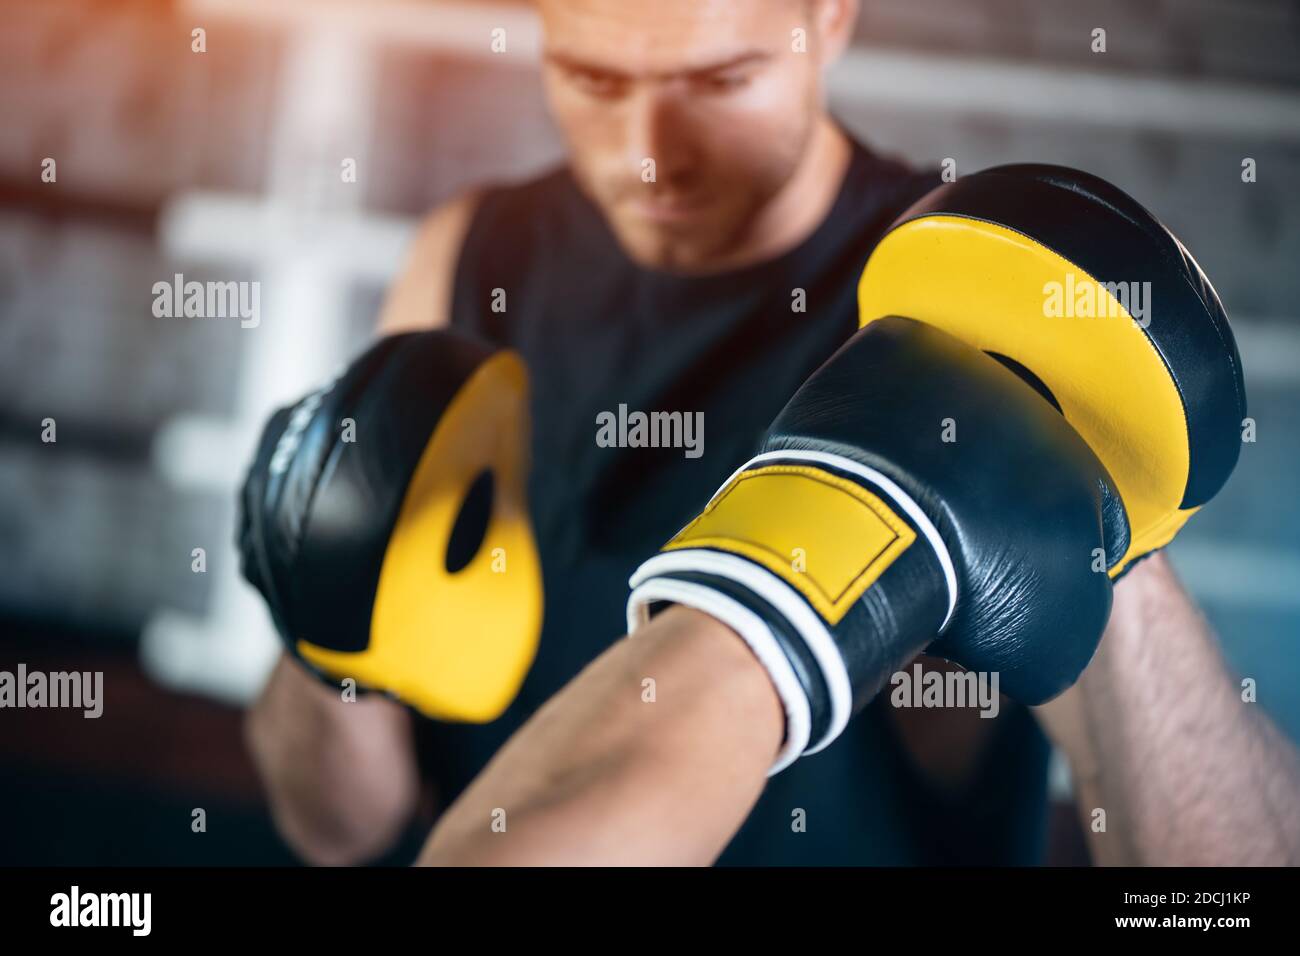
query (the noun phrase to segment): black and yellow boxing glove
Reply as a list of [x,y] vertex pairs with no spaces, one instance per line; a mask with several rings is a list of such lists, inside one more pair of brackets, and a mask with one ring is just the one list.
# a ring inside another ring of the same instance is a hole
[[480,722],[496,718],[513,699],[534,657],[543,613],[540,568],[524,498],[529,440],[527,371],[519,357],[444,331],[397,334],[378,341],[329,384],[274,415],[264,432],[241,493],[238,543],[244,576],[262,593],[288,652],[332,685],[351,677],[359,687],[387,692],[432,718]]
[[[945,333],[910,319],[890,318],[861,329],[801,387],[770,427],[756,456],[739,468],[693,521],[632,575],[628,612],[630,633],[670,603],[692,606],[727,624],[748,644],[769,674],[785,708],[787,733],[773,770],[828,745],[899,667],[943,636],[947,656],[970,669],[998,673],[1002,692],[1026,704],[1041,704],[1070,685],[1090,661],[1109,613],[1112,587],[1104,565],[1094,568],[1096,553],[1119,556],[1128,548],[1128,528],[1114,486],[1097,457],[1043,397],[994,359]],[[952,441],[946,437],[944,421],[956,423]]]

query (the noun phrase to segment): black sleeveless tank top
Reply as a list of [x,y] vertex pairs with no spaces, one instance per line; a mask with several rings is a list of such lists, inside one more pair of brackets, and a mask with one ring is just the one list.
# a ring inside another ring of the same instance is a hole
[[[548,698],[625,632],[627,579],[636,566],[682,527],[754,448],[764,429],[799,385],[856,329],[856,280],[869,252],[895,215],[938,182],[937,174],[917,174],[856,144],[841,189],[827,217],[803,243],[772,261],[720,275],[687,277],[642,269],[625,256],[598,210],[582,195],[567,168],[484,195],[467,232],[455,276],[451,325],[522,353],[531,371],[533,443],[530,502],[543,568],[546,618],[536,660],[516,700],[502,717],[487,725],[420,723],[421,764],[433,775],[442,806],[450,803],[513,732]],[[833,745],[772,778],[758,804],[719,862],[725,864],[1037,863],[1046,833],[1046,741],[1023,709],[1005,710],[978,780],[965,794],[938,793],[919,776],[888,724],[883,695]],[[600,422],[617,422],[622,412],[703,412],[701,454],[682,447],[611,447],[596,440]],[[805,290],[806,312],[791,308],[795,289]],[[503,290],[506,309],[493,311],[494,290]]]

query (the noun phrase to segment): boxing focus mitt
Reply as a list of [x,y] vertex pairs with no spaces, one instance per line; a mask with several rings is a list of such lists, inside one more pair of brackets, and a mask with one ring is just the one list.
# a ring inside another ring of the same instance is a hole
[[524,502],[528,438],[526,371],[520,359],[446,331],[398,334],[378,341],[329,384],[273,416],[263,434],[240,496],[238,543],[243,574],[263,596],[288,652],[332,685],[349,676],[361,687],[387,692],[431,717],[469,721],[493,720],[513,699],[534,656],[541,622],[540,568]]
[[1132,530],[1128,550],[1114,562],[1111,573],[1117,577],[1136,560],[1169,542],[1193,513],[1221,489],[1238,460],[1246,401],[1239,354],[1223,309],[1211,283],[1187,250],[1154,216],[1121,190],[1090,174],[1054,165],[1011,165],[980,172],[934,189],[899,217],[873,251],[860,278],[858,294],[861,325],[897,314],[930,324],[999,359],[1047,397],[1097,454],[1118,486]]

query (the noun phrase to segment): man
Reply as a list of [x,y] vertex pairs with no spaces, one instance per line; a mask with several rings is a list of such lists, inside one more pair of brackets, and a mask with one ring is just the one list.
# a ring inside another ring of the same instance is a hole
[[[570,166],[525,185],[462,196],[430,215],[384,311],[383,333],[450,324],[521,352],[533,376],[533,471],[530,499],[545,580],[546,616],[538,657],[504,716],[483,725],[425,723],[382,698],[346,704],[290,661],[281,662],[249,719],[250,738],[283,833],[307,860],[362,863],[390,846],[415,812],[421,772],[431,774],[443,805],[450,804],[529,716],[622,633],[627,575],[707,501],[801,382],[850,335],[855,274],[894,215],[937,182],[874,156],[847,136],[826,112],[823,73],[848,43],[857,10],[850,0],[766,0],[744,5],[671,0],[648,9],[615,0],[542,0],[547,96],[570,149]],[[1117,588],[1115,613],[1100,656],[1077,689],[1037,714],[1072,758],[1083,808],[1110,807],[1110,836],[1093,836],[1094,853],[1102,862],[1252,861],[1265,854],[1240,799],[1241,747],[1276,732],[1243,718],[1203,623],[1158,556],[1137,567]],[[1047,745],[1028,710],[1007,703],[994,721],[971,710],[894,710],[879,699],[829,748],[762,784],[747,765],[735,793],[723,796],[724,816],[755,808],[719,859],[725,863],[847,863],[1034,862],[1042,859]],[[596,423],[621,409],[701,414],[708,430],[692,448],[602,447]],[[780,730],[754,686],[735,697],[753,712],[751,762]],[[1167,807],[1193,788],[1207,800],[1172,823]],[[549,749],[535,721],[520,733],[541,754]],[[709,831],[714,844],[730,839],[731,821]],[[684,610],[664,616],[666,628],[692,614]],[[1212,812],[1222,835],[1195,817]],[[791,826],[798,811],[819,825]]]

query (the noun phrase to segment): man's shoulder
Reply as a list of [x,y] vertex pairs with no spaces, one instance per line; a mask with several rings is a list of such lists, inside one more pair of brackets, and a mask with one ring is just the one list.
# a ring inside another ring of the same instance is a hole
[[481,226],[483,220],[514,220],[521,216],[535,216],[541,207],[552,204],[571,188],[572,178],[567,166],[559,164],[527,179],[506,182],[494,181],[464,187],[426,213],[420,221],[412,243],[413,259],[424,269],[435,263],[449,266],[453,264],[472,229]]
[[578,193],[571,169],[566,163],[554,165],[523,179],[491,181],[472,190],[477,198],[476,211],[478,216],[513,219],[522,216],[535,217],[542,214],[560,212],[572,204]]
[[421,220],[417,235],[431,239],[456,230],[457,224],[465,225],[486,207],[524,203],[535,203],[566,189],[571,177],[567,165],[558,165],[525,179],[504,181],[492,180],[462,187],[428,211]]
[[900,211],[941,183],[940,169],[936,166],[915,165],[889,153],[878,150],[849,135],[855,156],[854,163],[857,170],[858,188],[869,194],[876,204]]

